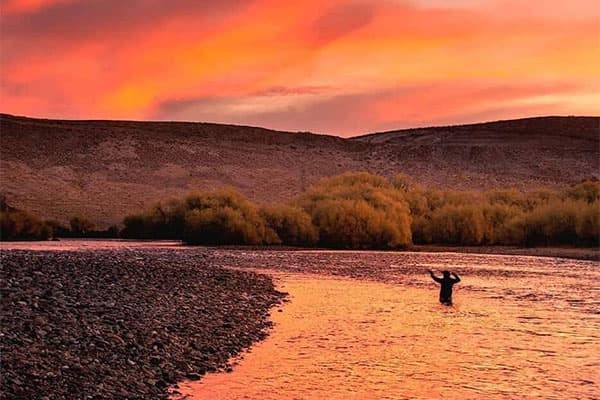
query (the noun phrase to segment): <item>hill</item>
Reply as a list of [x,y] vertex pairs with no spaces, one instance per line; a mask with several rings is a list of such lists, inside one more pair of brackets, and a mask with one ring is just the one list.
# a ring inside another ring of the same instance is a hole
[[157,200],[180,196],[191,191],[229,186],[237,188],[252,199],[261,202],[272,202],[290,199],[322,177],[349,171],[367,171],[391,177],[401,172],[411,175],[421,184],[443,188],[478,189],[512,186],[524,188],[564,185],[600,174],[600,117],[545,117],[457,126],[412,129],[372,134],[348,139],[308,133],[280,132],[261,128],[207,123],[108,121],[72,121],[36,119],[0,114],[0,189],[11,206],[32,211],[43,217],[65,221],[75,215],[87,216],[101,227],[119,222],[126,213],[135,212]]

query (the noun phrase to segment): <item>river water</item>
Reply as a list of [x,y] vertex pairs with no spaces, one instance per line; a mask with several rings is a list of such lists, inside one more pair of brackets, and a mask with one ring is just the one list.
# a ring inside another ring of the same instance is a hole
[[[265,341],[256,344],[235,362],[233,372],[208,374],[199,382],[181,382],[179,391],[188,399],[329,399],[600,399],[600,265],[596,262],[524,256],[472,255],[453,253],[420,253],[256,251],[204,249],[216,263],[227,267],[256,269],[272,276],[280,290],[288,292],[290,301],[273,310],[274,327]],[[455,307],[437,305],[437,286],[424,272],[429,268],[436,270],[449,269],[459,272],[463,281],[455,287]],[[151,248],[195,252],[200,250],[180,247],[175,243],[96,242],[93,246],[86,242],[86,247],[136,249]],[[73,241],[62,243],[72,250],[78,250],[79,243]]]
[[[190,399],[329,399],[600,399],[600,266],[595,262],[524,256],[473,255],[452,253],[304,252],[238,252],[217,251],[217,262],[238,267],[267,268],[280,289],[289,293],[290,301],[271,315],[276,326],[265,341],[256,345],[240,360],[231,373],[210,374],[198,382],[183,383],[180,390]],[[451,269],[461,274],[462,282],[455,286],[455,307],[437,305],[438,287],[425,273],[428,268],[436,270]]]

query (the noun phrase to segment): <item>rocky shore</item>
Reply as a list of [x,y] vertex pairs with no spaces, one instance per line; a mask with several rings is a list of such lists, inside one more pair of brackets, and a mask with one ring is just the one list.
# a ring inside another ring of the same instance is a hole
[[1,310],[0,325],[0,348],[1,356],[0,399],[146,399],[167,398],[181,379],[199,379],[206,371],[229,370],[228,360],[253,343],[264,338],[270,325],[268,318],[270,308],[283,300],[284,294],[276,291],[269,277],[251,272],[235,271],[213,266],[208,255],[199,250],[191,253],[173,251],[131,250],[106,250],[90,252],[38,252],[13,250],[1,252],[0,269]]

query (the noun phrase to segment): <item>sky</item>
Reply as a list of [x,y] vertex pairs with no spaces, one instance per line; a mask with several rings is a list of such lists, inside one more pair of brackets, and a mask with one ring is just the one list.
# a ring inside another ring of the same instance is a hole
[[0,112],[37,117],[72,119],[186,120],[262,126],[279,130],[316,132],[347,136],[371,132],[419,126],[455,124],[542,115],[599,115],[600,106],[600,3],[596,0],[374,0],[368,1],[306,0],[294,2],[281,0],[0,0]]

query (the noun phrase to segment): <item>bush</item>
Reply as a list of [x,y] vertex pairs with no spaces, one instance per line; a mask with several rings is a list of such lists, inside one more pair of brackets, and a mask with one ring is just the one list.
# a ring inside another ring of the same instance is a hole
[[579,244],[598,247],[600,246],[600,205],[599,201],[594,203],[588,204],[580,209],[577,215],[576,226],[575,230],[578,238]]
[[70,227],[72,235],[77,236],[84,236],[90,232],[94,230],[94,224],[86,218],[80,217],[74,217],[70,219]]
[[477,245],[482,243],[485,229],[485,222],[481,208],[475,205],[453,205],[451,204],[437,209],[431,214],[430,236],[433,243],[461,244],[462,245]]
[[325,200],[319,203],[313,210],[313,221],[319,229],[320,242],[323,247],[355,249],[373,249],[400,248],[410,244],[410,230],[406,211],[401,215],[386,214],[383,210],[378,210],[366,201],[348,200],[340,199],[338,200]]
[[266,225],[265,221],[260,215],[256,206],[237,192],[230,190],[193,195],[186,198],[185,204],[188,210],[185,215],[185,223],[183,235],[183,239],[186,243],[193,244],[222,245],[254,245],[279,243],[280,241],[275,232]]
[[47,240],[52,234],[52,228],[34,215],[24,211],[10,210],[7,208],[3,208],[7,211],[0,211],[0,240],[4,241],[19,240]]
[[522,192],[512,189],[495,190],[482,193],[429,190],[409,190],[405,195],[410,205],[412,217],[411,227],[415,243],[431,243],[465,245],[489,244],[494,245],[597,245],[600,233],[598,228],[600,216],[598,193],[598,182],[585,181],[564,191],[540,190]]
[[186,209],[184,203],[176,200],[171,200],[164,204],[159,203],[142,213],[125,217],[123,222],[124,228],[121,232],[121,236],[127,238],[154,239],[182,239],[184,230]]
[[482,212],[484,223],[484,233],[482,242],[490,245],[501,244],[519,244],[522,240],[522,236],[516,228],[514,221],[522,216],[520,209],[514,206],[515,202],[509,201],[507,202],[503,201],[498,203],[487,204],[482,207]]
[[591,244],[598,241],[600,231],[598,221],[599,217],[598,203],[588,203],[583,200],[576,201],[568,199],[564,201],[556,200],[534,210],[525,216],[524,225],[525,236],[524,240],[525,244],[530,246],[539,245],[574,245]]
[[416,181],[411,177],[403,173],[398,173],[393,181],[393,187],[396,189],[406,193],[418,191],[421,192],[422,189],[420,185],[416,183]]
[[600,201],[600,182],[596,180],[587,180],[575,185],[565,191],[564,192],[564,197],[575,200],[581,200],[591,203]]
[[300,208],[286,205],[274,205],[262,208],[260,212],[267,224],[277,235],[281,243],[286,245],[311,247],[318,243],[318,230],[312,222],[310,215]]
[[325,247],[358,249],[369,248],[400,248],[411,244],[411,236],[409,210],[401,191],[397,190],[384,178],[366,173],[348,173],[324,179],[320,183],[308,190],[298,201],[298,205],[309,213],[319,233],[319,243]]
[[490,191],[484,193],[485,202],[491,205],[496,205],[512,207],[516,207],[523,208],[525,204],[524,195],[520,192],[515,189],[499,189]]
[[596,181],[585,181],[564,190],[539,190],[524,192],[513,189],[505,189],[482,192],[427,190],[421,188],[405,175],[398,175],[392,184],[385,178],[367,173],[348,173],[321,180],[289,205],[273,205],[260,209],[235,191],[222,191],[190,195],[182,201],[172,201],[154,206],[140,214],[125,217],[124,237],[171,239],[182,239],[191,244],[280,244],[351,249],[389,249],[402,248],[413,243],[428,243],[462,245],[598,245],[600,234],[600,183]]

